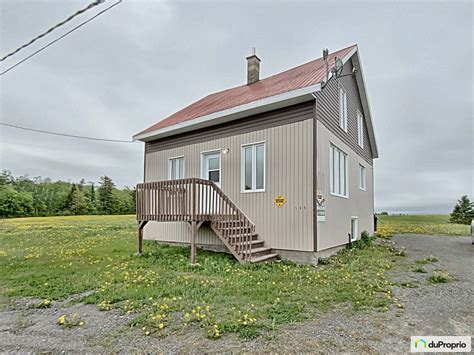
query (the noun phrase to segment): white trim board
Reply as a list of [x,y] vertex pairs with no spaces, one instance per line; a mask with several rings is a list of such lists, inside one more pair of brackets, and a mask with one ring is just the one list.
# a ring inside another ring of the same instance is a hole
[[241,105],[190,120],[181,122],[167,127],[148,132],[141,133],[133,136],[133,140],[148,141],[197,129],[231,121],[256,114],[273,110],[297,104],[303,102],[313,100],[312,92],[313,93],[321,90],[321,84],[314,85],[291,91]]

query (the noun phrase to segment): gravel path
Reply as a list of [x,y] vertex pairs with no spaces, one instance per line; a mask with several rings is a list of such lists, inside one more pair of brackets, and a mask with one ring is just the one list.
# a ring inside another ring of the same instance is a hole
[[[409,352],[409,335],[473,335],[474,314],[471,307],[473,298],[473,263],[474,247],[468,237],[447,237],[412,235],[395,236],[392,241],[395,245],[406,249],[406,257],[400,257],[400,264],[390,272],[390,279],[401,286],[393,286],[393,293],[401,308],[394,306],[387,312],[363,311],[353,312],[350,307],[342,306],[313,320],[286,326],[274,333],[249,341],[243,341],[232,335],[226,335],[220,340],[208,340],[198,331],[172,335],[162,339],[143,336],[139,330],[131,329],[127,325],[130,319],[112,311],[100,313],[94,305],[70,304],[69,300],[57,303],[50,309],[31,309],[28,302],[20,302],[14,306],[5,307],[0,313],[0,352],[102,352],[169,352],[241,352],[245,351],[274,352],[305,352],[322,353],[343,351],[364,353]],[[60,314],[77,312],[87,320],[85,326],[66,329],[58,327],[55,323]],[[427,279],[436,268],[447,272],[456,279],[443,284],[428,284]],[[428,258],[431,254],[439,260],[422,265],[426,273],[414,272],[415,261]]]

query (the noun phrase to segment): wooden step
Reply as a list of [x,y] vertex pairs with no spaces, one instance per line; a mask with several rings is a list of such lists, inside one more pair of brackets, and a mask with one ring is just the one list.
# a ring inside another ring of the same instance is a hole
[[267,263],[275,261],[277,258],[278,254],[273,254],[269,253],[271,254],[266,254],[261,256],[253,257],[252,255],[252,258],[250,260],[251,263]]
[[251,227],[233,226],[227,226],[220,229],[223,231],[228,232],[228,231],[232,233],[236,232],[237,233],[251,231]]
[[[263,247],[264,245],[264,240],[263,240],[253,239],[255,240],[251,240],[250,242],[252,246],[252,249],[255,248]],[[250,243],[248,242],[237,242],[232,244],[232,245],[237,246],[243,245],[247,245]]]
[[[229,241],[231,242],[231,244],[242,242],[238,239],[240,238],[244,239],[248,237],[248,235],[232,234],[227,236]],[[251,237],[250,235],[251,240],[257,240],[258,238],[258,233],[252,233]]]
[[271,250],[271,248],[269,247],[260,247],[256,248],[252,248],[250,251],[244,251],[243,254],[246,254],[251,253],[252,257],[262,256],[268,254],[270,254]]

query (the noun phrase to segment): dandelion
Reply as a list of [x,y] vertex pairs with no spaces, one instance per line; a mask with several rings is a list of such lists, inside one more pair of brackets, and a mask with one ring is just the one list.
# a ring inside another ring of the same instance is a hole
[[58,319],[57,323],[60,325],[64,325],[66,322],[66,315],[61,315]]
[[159,324],[159,329],[163,329],[164,328],[164,324],[162,323]]

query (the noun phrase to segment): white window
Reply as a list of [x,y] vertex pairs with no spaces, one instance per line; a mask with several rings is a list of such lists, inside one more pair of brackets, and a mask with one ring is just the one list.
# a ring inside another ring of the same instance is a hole
[[359,146],[363,148],[364,147],[363,130],[363,118],[362,114],[358,111],[357,112],[357,124],[358,142]]
[[184,177],[184,157],[177,157],[175,158],[170,158],[169,161],[169,166],[168,171],[169,171],[168,175],[170,180],[183,179]]
[[363,165],[359,164],[359,188],[362,190],[366,190],[366,173],[365,168]]
[[331,145],[330,150],[330,188],[331,194],[344,197],[348,197],[348,190],[347,167],[347,154],[342,151],[335,146]]
[[345,90],[341,87],[339,89],[339,124],[342,129],[347,132],[347,94]]
[[257,192],[265,190],[265,143],[257,143],[254,144],[242,146],[242,166],[241,168],[242,192]]
[[358,217],[351,216],[351,240],[352,242],[358,239]]

